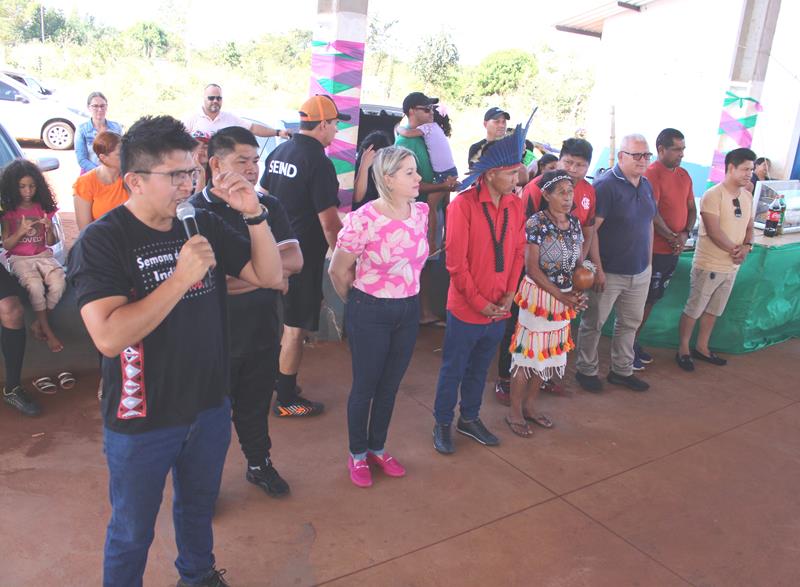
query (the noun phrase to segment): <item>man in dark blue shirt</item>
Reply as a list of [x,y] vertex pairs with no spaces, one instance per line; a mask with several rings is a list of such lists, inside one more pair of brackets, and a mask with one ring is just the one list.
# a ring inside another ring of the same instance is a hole
[[622,141],[617,165],[603,174],[594,184],[596,195],[596,226],[600,255],[593,292],[589,292],[589,305],[581,320],[577,345],[576,379],[586,391],[599,392],[603,387],[598,375],[599,362],[597,348],[603,325],[613,308],[616,318],[611,353],[611,367],[607,379],[609,383],[625,386],[635,391],[646,391],[650,386],[632,374],[634,355],[633,346],[637,329],[641,322],[650,281],[652,252],[653,222],[657,209],[651,185],[643,175],[652,156],[645,138],[641,135],[627,135]]

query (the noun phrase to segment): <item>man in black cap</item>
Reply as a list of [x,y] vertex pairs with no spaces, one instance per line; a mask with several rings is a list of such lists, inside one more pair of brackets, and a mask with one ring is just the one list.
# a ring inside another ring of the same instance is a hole
[[468,154],[468,168],[471,169],[480,156],[486,144],[500,139],[506,136],[508,121],[511,119],[509,113],[498,107],[491,107],[486,112],[484,118],[484,126],[486,130],[486,137],[470,146]]

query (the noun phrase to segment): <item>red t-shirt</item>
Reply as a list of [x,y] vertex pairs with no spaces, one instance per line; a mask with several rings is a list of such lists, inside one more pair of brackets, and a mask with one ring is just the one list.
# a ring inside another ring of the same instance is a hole
[[[570,213],[578,219],[582,227],[594,225],[596,198],[594,188],[585,179],[581,179],[574,187],[574,196],[573,207]],[[524,213],[527,215],[529,210],[535,212],[540,210],[540,206],[542,194],[539,184],[542,176],[540,175],[531,180],[523,189],[521,196],[521,200]]]
[[[515,292],[523,266],[524,249],[526,240],[524,232],[525,216],[518,198],[512,194],[501,196],[499,207],[495,207],[487,188],[481,183],[459,193],[447,207],[446,253],[446,264],[450,279],[447,302],[447,309],[460,320],[474,324],[487,324],[492,320],[480,313],[489,302],[497,304],[506,293]],[[495,238],[500,240],[504,221],[504,210],[508,209],[508,222],[502,241],[504,263],[503,272],[495,272],[495,254],[489,224],[483,209],[486,203],[495,231]]]
[[[666,168],[661,162],[657,161],[649,166],[644,175],[652,185],[654,198],[658,206],[659,214],[669,228],[676,233],[685,230],[688,217],[688,201],[694,202],[692,182],[687,171],[680,167],[673,169]],[[654,254],[673,254],[673,250],[664,237],[655,232],[653,250]]]

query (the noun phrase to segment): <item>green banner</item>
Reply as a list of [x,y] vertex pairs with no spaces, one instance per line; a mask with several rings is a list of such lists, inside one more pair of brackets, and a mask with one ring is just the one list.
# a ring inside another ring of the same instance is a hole
[[[709,344],[715,351],[736,354],[754,351],[800,335],[800,242],[776,247],[756,246],[738,273],[734,287],[724,313],[717,321]],[[678,349],[678,323],[689,292],[689,280],[693,251],[682,253],[677,268],[663,299],[657,303],[640,337],[642,345]],[[610,336],[613,330],[613,314],[606,323],[603,333]]]

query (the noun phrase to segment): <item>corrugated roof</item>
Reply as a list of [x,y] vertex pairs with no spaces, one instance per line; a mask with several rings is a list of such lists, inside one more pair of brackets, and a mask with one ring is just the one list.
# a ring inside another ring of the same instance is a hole
[[639,9],[658,0],[631,0],[627,2],[604,2],[602,5],[560,22],[555,25],[555,28],[560,31],[586,35],[600,38],[602,35],[603,27],[605,20],[611,17],[622,13],[626,11]]

